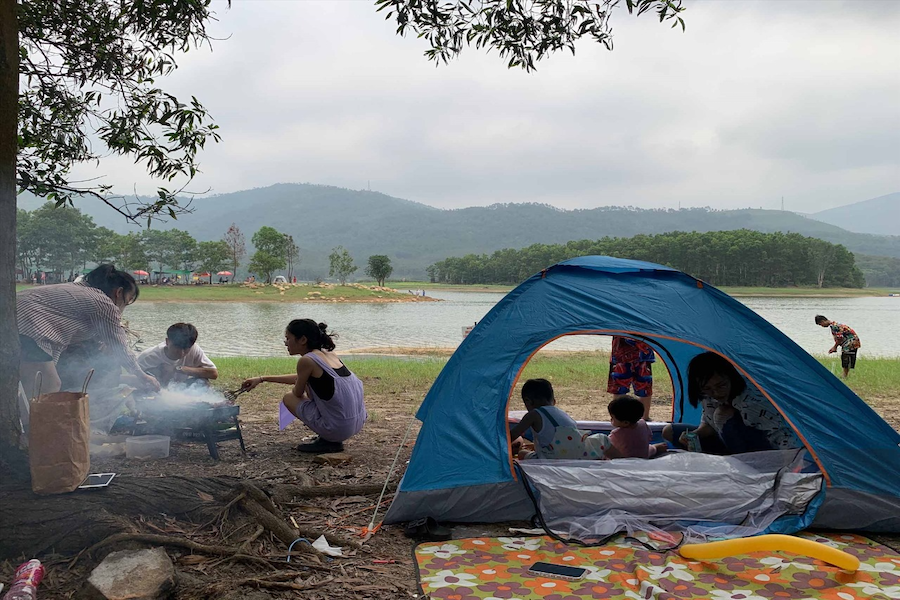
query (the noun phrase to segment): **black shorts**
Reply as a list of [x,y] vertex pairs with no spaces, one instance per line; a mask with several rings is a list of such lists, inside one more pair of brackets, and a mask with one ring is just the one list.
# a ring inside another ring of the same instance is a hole
[[34,340],[30,337],[19,334],[19,338],[21,350],[21,362],[52,362],[53,358],[38,346]]
[[855,367],[857,356],[857,351],[851,352],[842,352],[841,357],[841,364],[844,369],[854,369]]

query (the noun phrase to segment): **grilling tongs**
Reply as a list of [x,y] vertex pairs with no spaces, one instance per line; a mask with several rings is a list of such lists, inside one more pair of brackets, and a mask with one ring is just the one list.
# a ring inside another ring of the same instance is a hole
[[235,390],[224,391],[223,395],[228,402],[234,402],[238,396],[250,390],[247,388],[241,387]]

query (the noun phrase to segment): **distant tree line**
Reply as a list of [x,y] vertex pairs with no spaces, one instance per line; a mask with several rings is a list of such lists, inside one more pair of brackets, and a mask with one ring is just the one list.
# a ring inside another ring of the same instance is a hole
[[[247,253],[245,236],[234,222],[219,241],[197,241],[189,232],[177,229],[162,230],[150,229],[137,233],[119,234],[107,228],[96,226],[92,218],[73,207],[49,202],[31,212],[19,209],[17,213],[17,269],[22,279],[29,280],[37,273],[47,273],[49,282],[70,280],[89,265],[110,261],[126,271],[147,271],[146,277],[155,281],[166,271],[206,272],[215,275],[229,267],[233,278]],[[288,281],[293,280],[295,271],[301,260],[299,248],[292,236],[264,225],[250,238],[255,249],[246,267],[259,280],[270,284],[276,271],[284,271]],[[336,277],[343,285],[358,268],[349,252],[343,246],[336,246],[330,256],[330,275]],[[384,255],[369,256],[366,274],[382,285],[393,270],[390,257]]]
[[17,213],[17,270],[26,281],[39,271],[50,274],[50,282],[71,279],[89,264],[111,262],[126,270],[159,273],[168,270],[208,272],[214,274],[232,265],[234,251],[225,240],[197,242],[190,233],[176,229],[166,230],[146,230],[139,233],[118,234],[107,228],[96,226],[91,217],[83,214],[79,209],[64,205],[58,207],[52,201],[31,212],[19,209]]
[[880,256],[856,255],[856,261],[857,265],[862,272],[866,280],[868,286],[875,287],[900,287],[900,259],[894,257]]
[[748,230],[701,232],[674,232],[656,235],[637,235],[633,237],[574,241],[563,244],[537,244],[521,249],[503,249],[490,254],[473,254],[445,259],[429,266],[427,272],[433,282],[460,284],[516,284],[544,268],[561,261],[584,255],[607,255],[662,264],[681,270],[711,284],[721,286],[783,287],[796,286],[841,287],[865,287],[866,281],[853,256],[844,246],[794,233],[764,233]]

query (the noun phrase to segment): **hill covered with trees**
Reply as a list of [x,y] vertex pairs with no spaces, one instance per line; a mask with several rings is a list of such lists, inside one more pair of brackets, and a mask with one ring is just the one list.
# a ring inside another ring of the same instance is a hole
[[702,233],[674,232],[652,236],[640,235],[629,238],[605,238],[598,240],[584,240],[555,245],[536,244],[519,250],[503,249],[488,255],[470,255],[448,258],[431,265],[428,270],[432,281],[457,284],[518,283],[549,265],[575,257],[589,255],[608,255],[667,265],[717,286],[785,287],[795,286],[840,287],[864,287],[865,280],[851,253],[842,246],[797,234],[767,233],[744,230]]
[[[395,278],[423,278],[427,266],[451,256],[490,253],[503,248],[521,248],[535,244],[563,244],[575,240],[651,235],[675,231],[709,232],[748,229],[764,232],[793,232],[841,244],[854,253],[900,257],[900,237],[859,234],[789,212],[756,209],[716,210],[705,208],[654,210],[612,206],[580,210],[563,210],[540,204],[498,204],[492,206],[445,210],[375,192],[353,190],[310,184],[280,184],[262,188],[196,199],[190,204],[193,212],[159,227],[186,230],[200,241],[218,240],[233,222],[247,233],[268,225],[294,237],[302,257],[297,270],[298,277],[311,278],[327,274],[329,249],[342,244],[360,265],[370,255],[386,255],[392,258]],[[98,224],[123,234],[135,230],[108,208],[90,200],[76,200],[76,204]],[[37,198],[20,196],[20,208],[33,209],[42,204]]]

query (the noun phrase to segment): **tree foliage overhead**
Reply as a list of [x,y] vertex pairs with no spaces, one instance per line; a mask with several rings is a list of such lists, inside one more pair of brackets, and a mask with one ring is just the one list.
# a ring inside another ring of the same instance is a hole
[[[467,46],[497,51],[501,58],[508,59],[508,66],[534,70],[536,62],[558,50],[569,50],[574,54],[576,41],[585,36],[612,51],[613,43],[610,16],[619,0],[453,0],[441,2],[430,0],[375,0],[379,11],[386,11],[386,19],[396,19],[398,34],[403,35],[411,30],[431,46],[424,54],[432,61],[447,63]],[[684,28],[682,0],[624,0],[630,14],[656,13],[660,22],[671,21],[672,25]]]
[[552,264],[575,257],[589,255],[606,255],[651,262],[673,267],[714,285],[727,286],[781,287],[792,286],[845,287],[864,287],[865,279],[855,264],[854,255],[841,246],[793,233],[763,233],[745,230],[701,233],[675,232],[652,236],[638,235],[631,238],[605,238],[598,240],[584,240],[554,245],[536,244],[520,250],[506,249],[487,254],[448,258],[431,266],[431,273],[436,281],[448,283],[518,283]]
[[161,187],[154,201],[135,205],[111,195],[110,185],[81,185],[70,181],[69,174],[75,163],[97,161],[107,154],[132,156],[136,162],[145,165],[152,176],[166,183],[182,177],[186,184],[197,172],[196,155],[209,139],[219,141],[217,127],[196,97],[185,103],[156,86],[156,79],[176,70],[175,51],[185,52],[209,40],[206,30],[211,0],[75,0],[18,2],[18,19],[20,46],[19,147],[17,162],[17,186],[63,203],[77,194],[92,194],[130,218],[149,218],[160,213],[173,217],[182,210],[170,188]]

